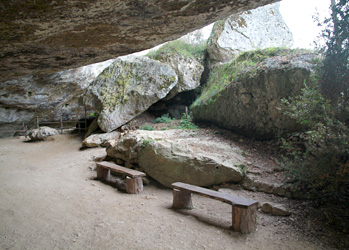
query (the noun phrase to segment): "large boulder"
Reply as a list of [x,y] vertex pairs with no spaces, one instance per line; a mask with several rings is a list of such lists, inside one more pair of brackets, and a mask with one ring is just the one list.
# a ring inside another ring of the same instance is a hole
[[51,74],[38,74],[29,76],[16,80],[0,82],[0,129],[11,130],[21,127],[22,122],[26,124],[36,116],[40,117],[40,121],[59,121],[61,116],[65,120],[77,120],[84,117],[84,107],[79,103],[79,99],[89,85],[100,73],[105,68],[112,63],[112,59],[108,61],[79,68]]
[[178,40],[182,41],[189,44],[198,46],[203,45],[205,45],[210,36],[211,32],[212,32],[213,24],[211,24],[202,28],[189,33],[184,36],[180,37]]
[[150,48],[167,41],[174,40],[187,33],[235,13],[254,8],[277,1],[278,0],[248,0],[232,1],[210,0],[181,0],[177,1],[157,0],[139,0],[135,1],[113,0],[80,1],[72,0],[34,0],[30,1],[16,0],[0,1],[0,81],[13,79],[38,72],[52,73],[103,61]]
[[284,21],[279,10],[280,3],[275,3],[269,5],[231,15],[227,18],[217,22],[214,27],[210,38],[208,42],[208,48],[207,48],[210,60],[213,64],[219,62],[226,62],[232,59],[233,57],[241,52],[272,47],[291,47],[293,43],[293,35]]
[[200,82],[201,76],[204,70],[204,66],[197,60],[203,59],[205,53],[202,53],[201,58],[195,58],[195,56],[190,53],[190,49],[194,49],[195,45],[191,45],[186,43],[182,41],[175,41],[165,45],[156,51],[149,54],[148,56],[153,59],[158,60],[168,65],[174,69],[178,77],[178,82],[175,86],[166,97],[165,100],[171,99],[178,94],[182,92],[191,90],[195,89],[200,86]]
[[98,120],[99,127],[105,132],[109,132],[118,128],[131,120],[135,117],[148,109],[153,104],[167,96],[177,83],[178,78],[174,70],[170,67],[157,61],[148,58],[143,56],[125,56],[117,59],[96,78],[90,85],[84,97],[84,103],[95,109],[99,113]]
[[82,145],[84,147],[92,148],[101,146],[104,147],[108,146],[110,144],[109,141],[116,140],[120,137],[120,132],[116,131],[114,131],[109,133],[95,134],[91,135],[84,139]]
[[55,129],[48,127],[47,127],[44,126],[39,128],[31,130],[28,135],[32,141],[43,141],[47,139],[49,137],[58,134],[59,132]]
[[[233,130],[246,136],[254,137],[260,139],[268,139],[277,137],[285,133],[291,132],[300,129],[295,121],[283,115],[281,110],[279,110],[281,99],[300,94],[300,89],[304,87],[304,83],[311,84],[314,65],[313,63],[314,55],[309,53],[303,54],[292,54],[292,52],[287,56],[278,56],[270,57],[259,63],[251,62],[249,63],[254,66],[238,66],[243,62],[235,61],[231,62],[216,68],[211,74],[211,79],[199,98],[192,105],[193,118],[197,121],[213,123],[225,128]],[[246,53],[241,56],[252,57],[252,54]],[[250,64],[245,62],[246,65]]]
[[239,149],[228,144],[210,141],[208,138],[196,135],[192,132],[183,130],[169,130],[167,131],[134,131],[121,138],[116,144],[108,147],[107,152],[108,156],[116,159],[120,159],[126,163],[126,166],[133,166],[137,165],[148,175],[162,184],[168,187],[174,182],[179,181],[200,186],[206,186],[215,185],[230,181],[237,182],[241,181],[243,177],[240,167],[243,166],[243,157]]

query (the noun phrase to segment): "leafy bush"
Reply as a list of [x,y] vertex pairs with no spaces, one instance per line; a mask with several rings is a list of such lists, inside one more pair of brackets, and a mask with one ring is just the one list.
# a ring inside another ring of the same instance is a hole
[[146,130],[150,131],[154,130],[154,127],[151,126],[147,124],[143,125],[142,125],[140,129],[142,130]]
[[301,95],[288,100],[282,99],[282,108],[285,115],[291,117],[304,126],[304,131],[297,136],[282,140],[282,146],[286,152],[284,159],[284,164],[289,170],[293,180],[299,183],[301,187],[311,191],[318,205],[322,205],[323,209],[327,210],[326,217],[336,227],[346,232],[349,228],[348,216],[349,198],[349,146],[348,142],[349,130],[347,125],[349,121],[349,11],[349,2],[345,0],[332,0],[331,5],[331,18],[325,20],[321,25],[326,25],[321,35],[326,41],[326,46],[319,51],[325,56],[316,74],[317,86],[305,86]]
[[177,128],[182,129],[198,129],[198,128],[192,121],[192,116],[188,114],[188,115],[184,113],[183,112],[179,125],[179,127]]
[[288,100],[282,98],[282,108],[285,115],[293,118],[305,127],[305,131],[299,133],[297,137],[294,136],[287,139],[282,139],[282,147],[286,152],[283,163],[288,170],[294,182],[298,182],[299,186],[309,190],[315,199],[320,204],[327,204],[343,206],[349,205],[349,160],[348,127],[335,117],[335,113],[329,101],[321,95],[317,86],[312,87],[305,85],[300,95]]
[[167,114],[163,114],[161,117],[155,118],[157,119],[152,122],[154,123],[170,123],[172,122],[172,118],[170,117],[168,113]]

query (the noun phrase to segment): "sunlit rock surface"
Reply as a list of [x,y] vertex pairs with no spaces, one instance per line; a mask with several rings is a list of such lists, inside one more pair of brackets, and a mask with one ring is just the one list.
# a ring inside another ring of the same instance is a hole
[[226,62],[233,58],[233,56],[240,53],[240,52],[273,47],[291,47],[293,44],[293,36],[290,30],[284,21],[279,10],[280,3],[275,3],[254,9],[229,16],[227,19],[217,22],[214,27],[208,43],[208,51],[211,63],[222,62]]

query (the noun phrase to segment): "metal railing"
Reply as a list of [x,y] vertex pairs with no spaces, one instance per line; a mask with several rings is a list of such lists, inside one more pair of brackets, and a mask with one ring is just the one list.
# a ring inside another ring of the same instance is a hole
[[[70,129],[74,128],[72,126],[68,127],[65,127],[64,124],[69,124],[74,123],[78,125],[77,129],[75,126],[74,130],[79,130],[80,133],[83,130],[87,131],[87,120],[85,115],[84,121],[78,120],[63,120],[63,117],[61,116],[59,121],[41,121],[40,123],[40,119],[45,119],[45,117],[39,117],[37,116],[33,118],[26,124],[25,125],[23,121],[22,124],[22,128],[17,130],[0,130],[0,132],[7,133],[24,133],[27,138],[28,134],[28,130],[29,131],[35,127],[39,130],[40,126],[54,124],[59,124],[59,128],[61,135],[63,132],[63,130]],[[82,124],[86,125],[83,127],[80,125]],[[32,124],[32,126],[29,125]]]

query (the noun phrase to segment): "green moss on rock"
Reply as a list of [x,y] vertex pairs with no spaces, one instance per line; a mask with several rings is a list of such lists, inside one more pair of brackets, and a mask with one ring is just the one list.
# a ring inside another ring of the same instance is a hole
[[206,44],[198,45],[192,45],[179,40],[178,40],[167,43],[163,46],[157,50],[148,53],[147,56],[152,59],[157,60],[164,61],[168,61],[169,58],[175,54],[178,54],[183,56],[186,58],[192,58],[202,63],[204,59],[206,51]]

